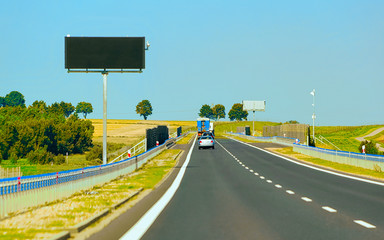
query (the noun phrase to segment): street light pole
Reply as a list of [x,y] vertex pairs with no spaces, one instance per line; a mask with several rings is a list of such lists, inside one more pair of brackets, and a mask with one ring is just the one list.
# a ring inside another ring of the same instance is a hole
[[315,143],[315,121],[316,117],[315,112],[315,89],[312,89],[314,90],[310,93],[313,97],[313,105],[312,103],[313,109],[313,113],[312,117],[313,121],[313,143]]

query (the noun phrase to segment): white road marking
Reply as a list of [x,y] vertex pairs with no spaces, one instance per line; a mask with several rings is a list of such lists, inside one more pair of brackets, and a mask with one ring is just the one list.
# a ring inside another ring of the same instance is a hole
[[244,168],[248,170],[249,168],[250,167],[246,167]]
[[278,184],[276,184],[275,187],[278,188],[282,188],[282,186]]
[[354,222],[358,224],[367,228],[371,228],[370,229],[376,228],[376,226],[361,220],[354,220]]
[[250,172],[254,173],[253,172],[255,171],[251,169]]
[[259,175],[256,171],[254,174],[255,175],[257,175],[255,176]]
[[273,182],[270,180],[266,180],[266,182],[271,183]]
[[337,212],[337,210],[327,206],[323,206],[322,208],[327,211],[333,213]]
[[231,139],[238,142],[251,147],[267,153],[275,156],[285,160],[293,163],[299,165],[309,168],[319,171],[324,172],[338,176],[355,180],[368,183],[384,186],[384,183],[380,182],[377,182],[372,180],[364,179],[357,177],[347,175],[340,173],[335,172],[328,170],[323,169],[316,167],[292,160],[274,153],[268,151],[249,144],[238,140],[237,139],[229,138]]
[[295,194],[294,192],[290,190],[286,190],[287,193],[292,195]]
[[197,135],[189,151],[186,159],[184,163],[180,169],[178,174],[172,184],[162,197],[146,212],[134,226],[123,235],[120,239],[124,240],[139,239],[141,238],[154,222],[173,197],[179,187],[190,160],[191,156],[196,141]]
[[264,176],[260,176],[260,179],[265,179],[265,177]]
[[307,202],[312,202],[312,199],[306,197],[302,197],[301,199]]

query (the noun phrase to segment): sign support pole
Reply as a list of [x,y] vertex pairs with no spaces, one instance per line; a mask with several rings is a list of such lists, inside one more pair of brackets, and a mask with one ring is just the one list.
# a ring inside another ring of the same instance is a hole
[[255,136],[254,122],[255,120],[255,111],[253,111],[253,136]]
[[102,73],[103,79],[103,163],[104,165],[107,164],[107,77],[108,73],[107,71],[103,71]]

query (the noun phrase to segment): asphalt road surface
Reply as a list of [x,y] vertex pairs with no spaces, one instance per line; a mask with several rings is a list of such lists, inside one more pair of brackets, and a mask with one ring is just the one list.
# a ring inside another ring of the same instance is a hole
[[384,239],[384,187],[319,171],[299,165],[235,141],[224,139],[219,139],[215,149],[198,150],[196,144],[181,184],[173,198],[141,239],[302,239]]

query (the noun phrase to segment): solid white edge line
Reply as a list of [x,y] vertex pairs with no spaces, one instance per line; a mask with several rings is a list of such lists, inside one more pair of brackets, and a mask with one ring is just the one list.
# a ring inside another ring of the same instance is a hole
[[327,206],[324,206],[321,208],[329,212],[333,213],[337,212],[337,210]]
[[371,228],[370,229],[376,228],[376,226],[361,220],[354,220],[354,222],[358,224],[367,228]]
[[189,151],[189,152],[185,161],[173,183],[163,196],[149,209],[131,229],[123,235],[120,239],[124,240],[139,239],[142,237],[154,222],[173,197],[177,190],[180,184],[186,170],[186,168],[190,160],[191,156],[196,140],[196,136],[193,144]]
[[312,166],[308,165],[307,164],[292,160],[274,153],[268,151],[249,144],[238,140],[237,139],[229,138],[233,140],[257,149],[283,159],[296,164],[306,167],[316,170],[339,176],[355,180],[373,184],[384,186],[384,183],[378,182],[371,180],[361,178],[347,175],[340,173],[335,172],[327,170]]

